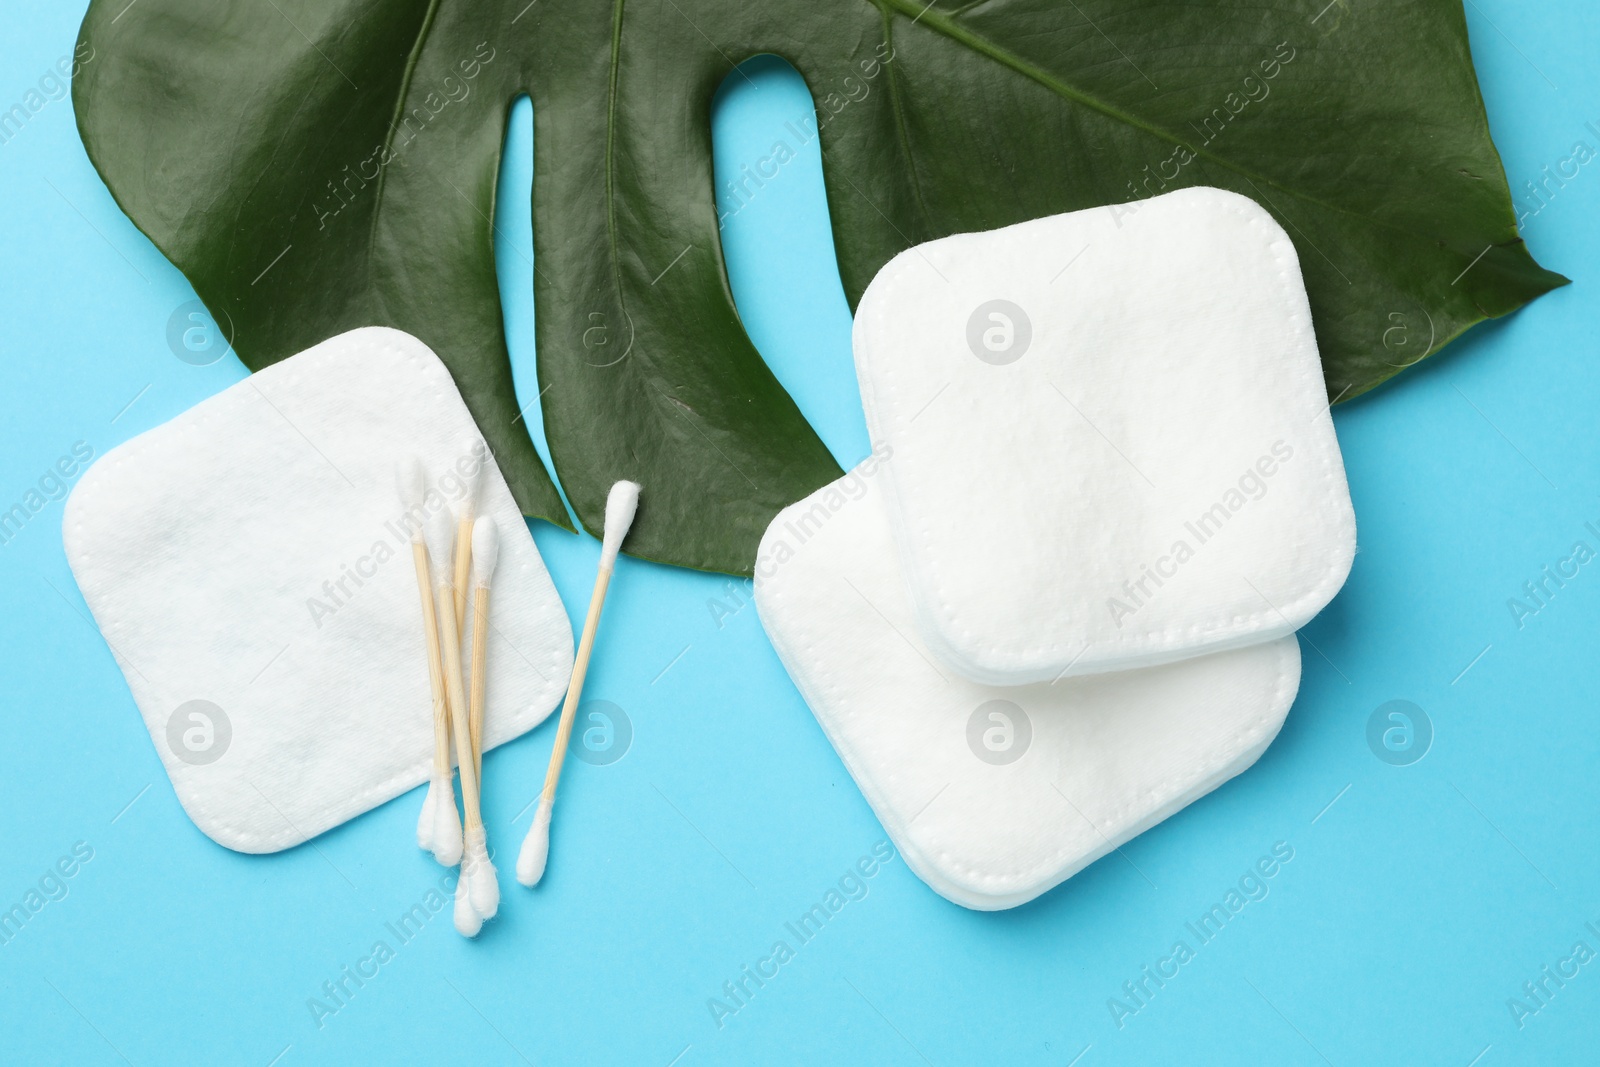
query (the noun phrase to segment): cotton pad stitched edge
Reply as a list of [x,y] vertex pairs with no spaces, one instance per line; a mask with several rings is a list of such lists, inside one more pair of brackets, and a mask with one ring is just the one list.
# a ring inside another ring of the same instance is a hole
[[182,806],[200,829],[227,848],[266,853],[295,845],[429,780],[433,753],[432,711],[419,599],[409,535],[394,489],[396,459],[414,453],[429,467],[428,508],[458,505],[470,467],[487,462],[477,510],[499,526],[500,550],[491,605],[484,749],[500,745],[540,723],[562,697],[574,662],[571,625],[509,489],[481,448],[481,438],[445,367],[421,342],[399,331],[370,327],[341,335],[269,367],[109,452],[87,471],[65,506],[64,539],[69,564],[131,690]]
[[987,911],[1013,907],[1034,898],[1250,766],[1277,734],[1299,685],[1300,656],[1294,636],[1153,668],[1018,687],[991,687],[967,680],[946,669],[918,638],[882,504],[884,464],[874,457],[841,479],[778,514],[765,533],[756,563],[755,600],[760,619],[790,676],[877,817],[913,871],[941,896],[966,907]]
[[1327,399],[1294,246],[1269,214],[1251,201],[1221,189],[1191,188],[1137,203],[1075,212],[987,232],[946,237],[905,251],[883,268],[859,302],[853,337],[858,375],[873,445],[894,456],[884,473],[888,511],[921,635],[940,658],[974,681],[1012,685],[1165,662],[1264,641],[1293,632],[1324,606],[1344,583],[1356,549],[1354,517]]

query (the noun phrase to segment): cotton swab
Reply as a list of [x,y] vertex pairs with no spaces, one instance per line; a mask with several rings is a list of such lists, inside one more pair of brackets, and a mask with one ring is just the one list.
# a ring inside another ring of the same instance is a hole
[[[434,783],[437,779],[439,731],[437,727],[438,707],[443,698],[442,668],[436,654],[436,627],[430,626],[426,630],[432,703],[435,711],[435,754],[434,771],[424,798],[417,826],[417,844],[426,851],[433,851],[433,829],[435,798]],[[404,514],[409,515],[422,507],[425,490],[423,471],[416,459],[412,457],[396,465],[396,483],[397,495]],[[423,616],[426,623],[432,596],[431,582],[428,576],[426,550],[422,540],[420,525],[412,528],[411,539],[419,593],[423,606]]]
[[[441,652],[439,644],[432,585],[430,580],[428,551],[420,525],[412,528],[411,538],[427,646],[435,739],[434,767],[417,825],[418,846],[432,852],[438,861],[447,865],[454,863],[448,841],[440,838],[440,797],[449,793],[452,808],[454,803],[449,780],[449,741],[446,729],[447,712]],[[419,461],[413,456],[396,465],[396,485],[399,502],[408,517],[425,509],[425,474]]]
[[606,506],[602,549],[595,583],[579,645],[542,793],[529,831],[520,850],[517,865],[517,878],[525,886],[534,886],[542,878],[548,859],[550,822],[556,790],[595,639],[603,604],[621,545],[635,516],[641,487],[632,481],[619,481],[611,487]]
[[457,812],[450,770],[450,735],[453,707],[463,702],[452,700],[449,685],[449,666],[453,645],[455,658],[459,664],[459,642],[454,640],[454,613],[451,609],[451,549],[452,523],[448,509],[440,508],[437,512],[426,517],[423,524],[423,534],[434,580],[430,595],[424,598],[424,616],[430,635],[430,670],[439,667],[443,681],[439,685],[440,696],[435,702],[435,727],[436,735],[434,780],[429,790],[434,794],[433,850],[436,859],[445,866],[453,866],[461,861],[463,843],[461,823]]
[[[481,818],[476,767],[470,733],[469,710],[463,678],[460,634],[453,611],[439,612],[446,687],[461,783],[465,822],[461,878],[467,883],[471,905],[482,919],[492,918],[498,910],[499,894],[496,873],[488,857],[485,832]],[[448,568],[441,568],[435,583],[435,600],[448,604],[455,593]],[[442,513],[429,519],[428,536],[431,546],[435,537],[450,537],[449,515]],[[470,550],[465,544],[457,546],[461,554]]]
[[[473,761],[478,774],[478,791],[481,804],[483,788],[483,717],[485,670],[488,664],[489,618],[489,580],[500,557],[500,531],[486,514],[475,522],[472,529],[472,679],[468,699],[472,705],[468,723],[471,728]],[[456,884],[455,926],[463,937],[476,937],[483,926],[483,917],[472,903],[473,879],[464,876]],[[499,894],[499,883],[496,879],[494,888],[496,899]]]
[[470,688],[470,730],[473,753],[481,792],[482,774],[482,731],[486,691],[486,677],[490,583],[498,558],[498,530],[492,517],[485,516],[476,520],[472,538],[473,629],[471,646],[472,652]]
[[456,552],[454,578],[454,598],[457,632],[464,632],[465,614],[470,564],[473,549],[472,532],[476,516],[477,504],[487,460],[486,447],[481,444],[471,451],[478,461],[474,470],[466,479],[466,492],[457,514]]

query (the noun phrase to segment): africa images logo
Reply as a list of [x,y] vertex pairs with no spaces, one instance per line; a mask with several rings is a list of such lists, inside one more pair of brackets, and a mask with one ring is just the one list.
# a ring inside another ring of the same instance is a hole
[[1032,329],[1031,320],[1022,308],[1009,300],[995,299],[986,302],[974,310],[968,319],[965,335],[969,349],[981,361],[997,366],[1004,366],[1015,362],[1025,355],[1032,342]]

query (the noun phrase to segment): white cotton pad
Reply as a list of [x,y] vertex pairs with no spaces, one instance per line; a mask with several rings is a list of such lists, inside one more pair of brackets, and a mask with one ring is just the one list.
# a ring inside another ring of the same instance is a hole
[[1176,660],[1289,635],[1316,614],[1343,584],[1355,551],[1354,518],[1294,247],[1268,213],[1244,197],[1217,189],[1192,188],[1133,204],[1092,209],[930,242],[902,253],[883,268],[860,301],[854,328],[856,364],[874,448],[893,455],[884,473],[889,517],[922,637],[953,668],[976,681],[1013,685]]
[[266,853],[295,845],[429,780],[435,751],[429,673],[410,532],[396,494],[396,463],[414,453],[427,467],[426,509],[457,505],[474,466],[487,464],[478,508],[499,526],[499,557],[491,609],[484,748],[507,742],[541,722],[565,692],[574,657],[570,623],[527,527],[445,367],[423,343],[397,330],[370,328],[346,333],[261,371],[111,451],[84,475],[65,507],[66,554],[82,593],[123,672],[183,807],[201,830],[227,848]]
[[883,464],[869,459],[861,468],[778,514],[764,536],[756,564],[755,597],[758,613],[785,667],[873,810],[915,873],[943,896],[970,909],[995,910],[1025,903],[1249,767],[1277,734],[1298,687],[1299,649],[1294,636],[1161,666],[1017,687],[988,687],[949,672],[920,640],[903,584],[882,499]]

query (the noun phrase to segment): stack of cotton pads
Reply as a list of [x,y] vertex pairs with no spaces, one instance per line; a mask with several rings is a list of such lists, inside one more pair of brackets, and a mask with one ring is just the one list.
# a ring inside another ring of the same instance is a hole
[[854,334],[856,364],[875,453],[843,480],[784,510],[767,530],[757,563],[757,609],[787,669],[909,865],[938,892],[965,906],[989,910],[1022,904],[1248,767],[1277,733],[1299,684],[1297,630],[1329,601],[1345,580],[1355,551],[1354,520],[1295,251],[1281,228],[1249,199],[1199,187],[1116,208],[1093,209],[916,246],[886,264],[860,301]]
[[477,507],[501,532],[492,606],[482,749],[509,741],[541,722],[564,693],[574,660],[570,624],[527,526],[445,367],[421,341],[395,330],[372,328],[346,333],[261,371],[108,453],[86,473],[67,504],[63,536],[73,575],[121,668],[182,805],[201,830],[226,847],[268,853],[297,844],[428,780],[434,748],[430,687],[410,538],[415,515],[405,515],[394,491],[396,457],[421,453],[437,477],[426,486],[425,510],[458,506],[479,466],[485,465]]

